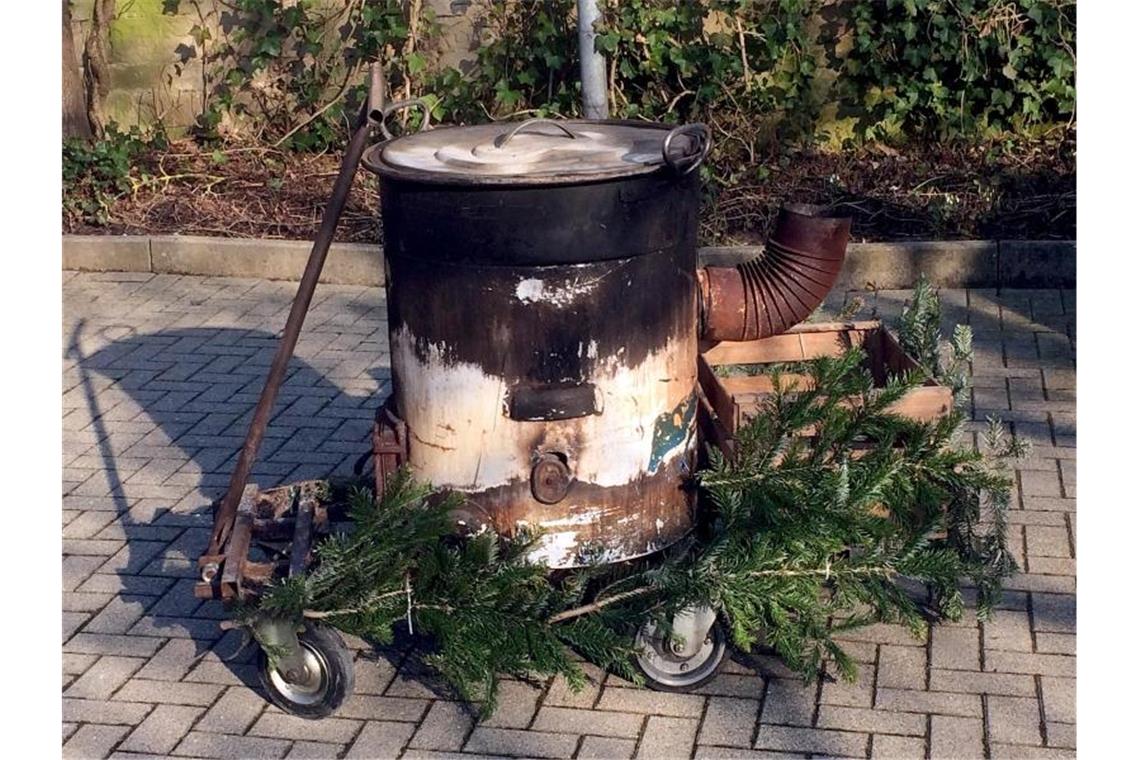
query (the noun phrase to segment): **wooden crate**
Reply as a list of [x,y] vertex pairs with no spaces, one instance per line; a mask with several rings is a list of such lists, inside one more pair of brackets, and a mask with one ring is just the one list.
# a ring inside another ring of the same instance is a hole
[[[802,324],[781,335],[754,341],[720,343],[698,356],[698,377],[702,396],[700,424],[706,441],[716,444],[727,455],[733,454],[735,433],[760,407],[773,390],[770,377],[765,374],[720,377],[713,368],[729,365],[765,365],[839,356],[854,347],[861,346],[867,354],[867,363],[877,387],[884,386],[888,376],[920,369],[918,363],[901,349],[897,341],[879,321],[860,321],[847,323]],[[895,413],[918,420],[931,421],[949,413],[953,406],[952,390],[928,378],[922,385],[912,390],[889,408]],[[785,388],[794,380],[801,389],[807,389],[810,378],[785,372],[781,377]]]

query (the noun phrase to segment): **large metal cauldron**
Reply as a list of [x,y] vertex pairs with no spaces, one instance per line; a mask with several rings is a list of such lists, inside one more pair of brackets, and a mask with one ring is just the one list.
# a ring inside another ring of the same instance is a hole
[[509,535],[524,525],[544,531],[538,558],[553,568],[629,559],[661,549],[683,536],[692,526],[695,494],[689,482],[696,454],[697,261],[698,165],[708,149],[708,130],[697,124],[675,129],[643,122],[539,121],[437,129],[377,145],[364,156],[365,165],[380,176],[393,382],[392,412],[406,424],[406,459],[416,477],[467,496],[458,518],[469,530],[484,527]]

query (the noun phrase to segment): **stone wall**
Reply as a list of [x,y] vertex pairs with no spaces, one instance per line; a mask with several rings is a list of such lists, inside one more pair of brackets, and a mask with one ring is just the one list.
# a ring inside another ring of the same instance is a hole
[[[220,5],[214,0],[118,0],[116,17],[111,28],[111,88],[106,105],[108,117],[123,126],[146,125],[161,120],[174,131],[192,124],[203,107],[203,71],[191,35],[192,27],[202,24],[216,29]],[[439,42],[442,63],[456,65],[471,58],[474,48],[474,25],[480,0],[424,0],[425,5],[434,10],[442,31]],[[83,43],[88,32],[93,0],[73,0],[73,28],[78,56],[82,55]],[[330,5],[343,5],[344,0],[328,0]]]

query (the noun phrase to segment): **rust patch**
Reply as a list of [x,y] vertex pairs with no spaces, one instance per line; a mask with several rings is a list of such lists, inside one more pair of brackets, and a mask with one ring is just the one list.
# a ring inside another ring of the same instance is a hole
[[568,568],[600,561],[611,562],[627,560],[663,549],[683,537],[693,526],[696,488],[682,477],[681,462],[687,462],[690,451],[670,460],[656,473],[646,474],[623,486],[606,487],[575,481],[570,484],[566,497],[555,505],[542,504],[533,497],[530,481],[521,481],[477,493],[466,494],[467,503],[453,515],[468,530],[478,530],[485,527],[504,535],[513,535],[523,526],[541,529],[545,536],[537,557],[553,568]]

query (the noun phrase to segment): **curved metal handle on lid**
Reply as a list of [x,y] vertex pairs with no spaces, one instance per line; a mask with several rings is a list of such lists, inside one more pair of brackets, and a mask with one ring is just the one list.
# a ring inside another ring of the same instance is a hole
[[369,114],[370,120],[380,129],[386,140],[392,140],[393,136],[386,126],[387,119],[395,112],[419,106],[423,113],[423,119],[417,131],[424,131],[430,125],[430,105],[422,98],[407,99],[385,104],[380,110],[374,109]]
[[496,138],[495,145],[500,148],[505,146],[515,135],[521,132],[528,127],[540,123],[552,125],[561,130],[564,135],[572,140],[578,137],[563,124],[555,120],[541,117],[526,120],[519,124],[509,132]]
[[[662,153],[664,161],[673,171],[682,176],[689,174],[701,164],[707,155],[711,147],[711,134],[707,126],[701,123],[693,123],[676,127],[667,134],[662,143]],[[676,139],[681,136],[688,138],[689,149],[677,156],[671,149]]]

